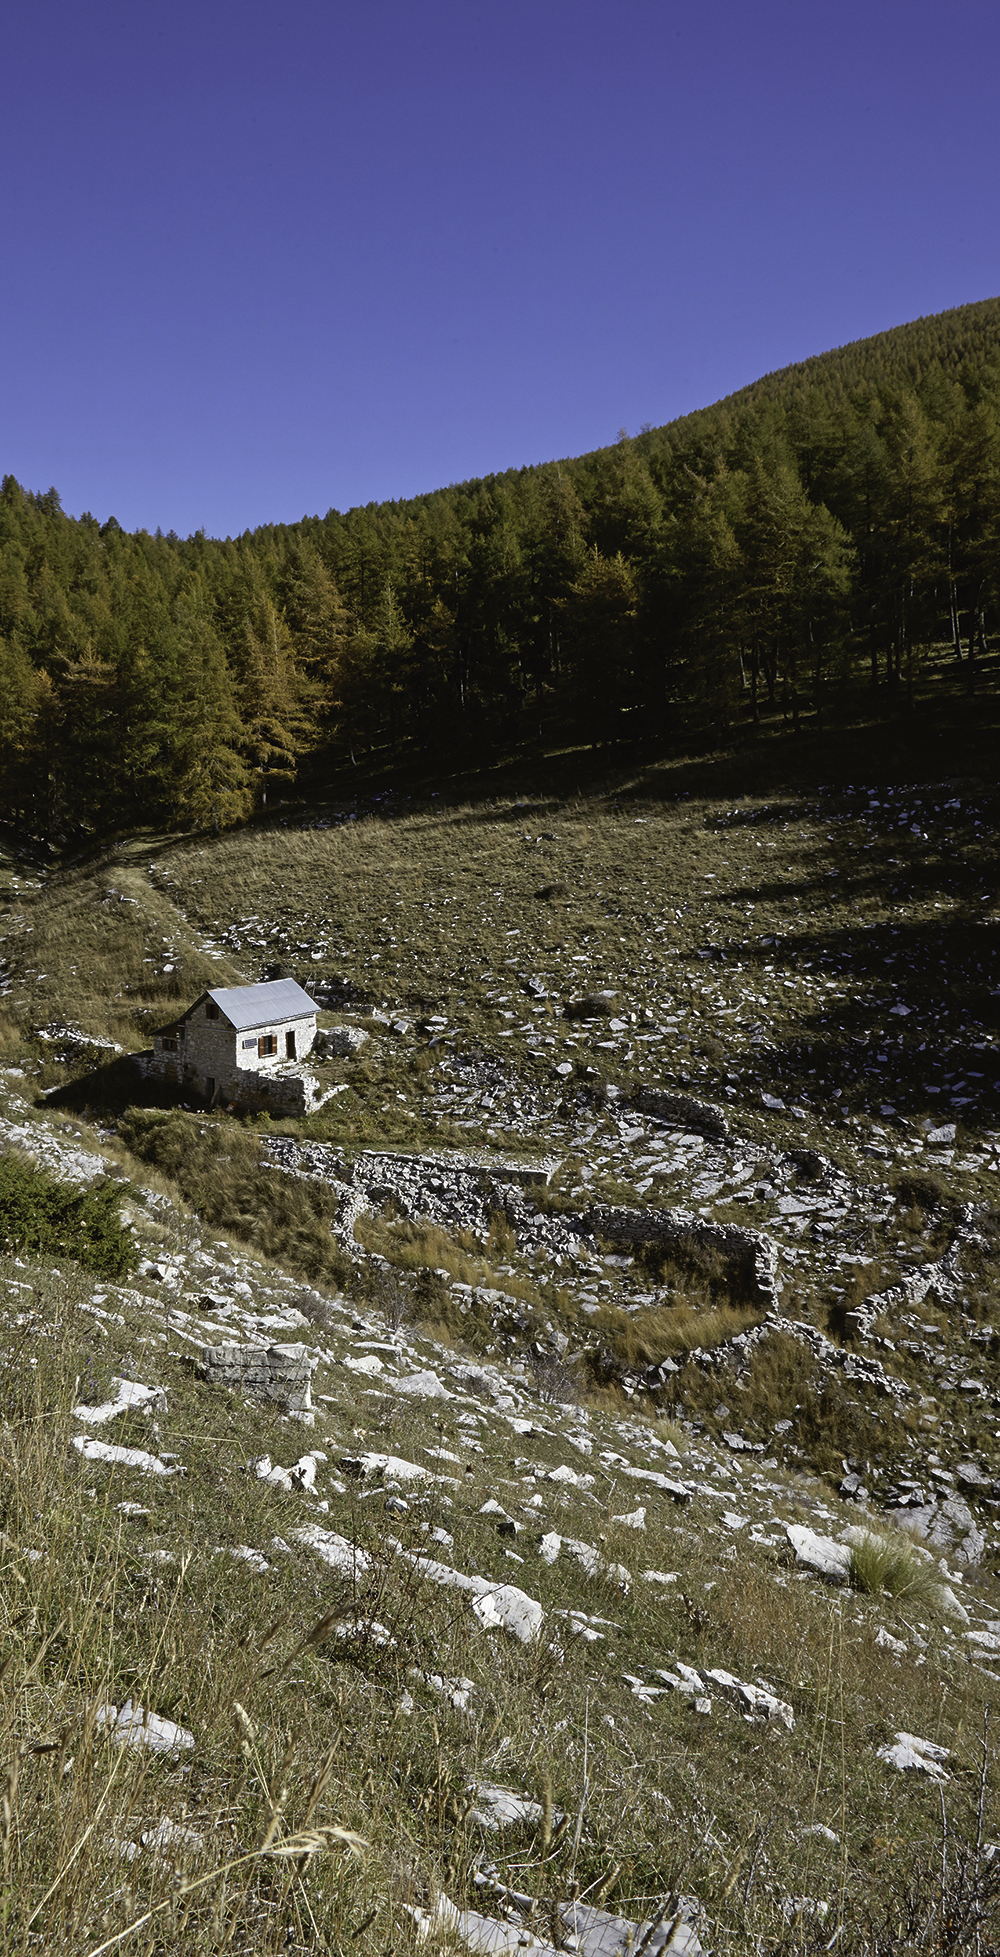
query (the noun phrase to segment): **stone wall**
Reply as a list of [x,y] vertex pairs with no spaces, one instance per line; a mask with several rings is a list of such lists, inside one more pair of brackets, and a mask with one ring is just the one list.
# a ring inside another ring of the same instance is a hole
[[263,1349],[244,1345],[202,1347],[199,1370],[207,1380],[299,1416],[311,1414],[311,1377],[314,1361],[307,1348],[300,1344],[286,1344]]
[[[236,1067],[241,1073],[245,1070],[260,1074],[278,1072],[303,1060],[313,1049],[316,1037],[316,1025],[315,1014],[296,1019],[276,1021],[271,1025],[235,1033]],[[269,1033],[274,1034],[277,1041],[277,1053],[265,1058],[259,1057],[258,1044],[259,1038]],[[295,1033],[295,1053],[291,1061],[286,1052],[286,1035],[290,1032]]]
[[681,1249],[689,1246],[716,1249],[748,1280],[759,1304],[771,1313],[777,1311],[779,1294],[777,1246],[765,1234],[736,1225],[717,1223],[682,1210],[635,1210],[601,1205],[589,1210],[581,1220],[588,1235],[628,1244],[655,1242],[674,1245]]
[[[237,1070],[236,1045],[237,1035],[224,1019],[208,1020],[204,1001],[197,1008],[186,1021],[183,1045],[184,1077],[204,1093],[207,1078],[214,1079],[221,1094],[225,1095],[235,1079]],[[178,1041],[178,1058],[182,1057]]]
[[315,1109],[326,1097],[317,1077],[307,1069],[286,1061],[282,1070],[270,1072],[239,1069],[234,1076],[229,1089],[220,1091],[216,1098],[224,1104],[230,1102],[238,1106],[289,1116],[304,1115]]

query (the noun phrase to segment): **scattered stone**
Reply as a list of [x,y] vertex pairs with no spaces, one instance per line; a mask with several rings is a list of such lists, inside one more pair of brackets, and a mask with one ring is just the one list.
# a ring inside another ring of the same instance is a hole
[[908,1649],[906,1642],[893,1637],[884,1627],[880,1626],[876,1634],[875,1642],[881,1648],[890,1650],[897,1654],[904,1654]]
[[421,1479],[429,1475],[431,1471],[425,1467],[402,1458],[378,1452],[369,1452],[356,1457],[343,1457],[337,1462],[342,1472],[352,1479],[365,1480],[375,1477],[387,1483],[404,1482]]
[[[527,1821],[536,1823],[542,1819],[542,1809],[539,1804],[510,1790],[483,1782],[471,1783],[469,1790],[473,1795],[476,1803],[469,1818],[491,1833]],[[553,1820],[558,1819],[553,1812]]]
[[[296,1539],[307,1547],[313,1549],[330,1568],[354,1581],[369,1571],[371,1560],[367,1553],[334,1532],[326,1530],[317,1524],[308,1524],[296,1531]],[[288,1549],[277,1537],[274,1541],[274,1547]]]
[[845,1582],[849,1570],[851,1553],[849,1546],[820,1535],[803,1525],[785,1524],[785,1533],[795,1553],[796,1563],[812,1569],[830,1581]]
[[734,1698],[744,1707],[748,1718],[780,1722],[790,1731],[794,1729],[794,1710],[765,1687],[746,1684],[724,1670],[713,1669],[704,1673],[705,1680],[715,1685],[726,1694]]
[[685,1484],[663,1475],[657,1471],[626,1466],[621,1471],[630,1478],[652,1485],[669,1494],[676,1503],[685,1504],[690,1501],[692,1490]]
[[204,1845],[205,1837],[202,1831],[172,1822],[169,1817],[162,1816],[156,1824],[142,1831],[137,1840],[115,1841],[114,1845],[122,1859],[132,1863],[143,1851],[159,1857],[171,1852],[177,1858],[187,1859]]
[[78,1405],[73,1409],[74,1417],[92,1426],[105,1424],[113,1418],[129,1409],[138,1408],[165,1410],[166,1398],[163,1388],[145,1386],[119,1377],[114,1383],[117,1389],[115,1399],[96,1406]]
[[312,1489],[315,1485],[317,1467],[327,1461],[327,1454],[318,1450],[305,1455],[290,1469],[286,1470],[278,1466],[273,1466],[269,1456],[265,1455],[250,1464],[251,1469],[258,1478],[289,1493],[296,1489],[306,1491]]
[[72,1446],[88,1461],[98,1461],[110,1464],[131,1467],[152,1475],[168,1477],[184,1473],[183,1468],[140,1449],[112,1445],[84,1436],[73,1436]]
[[393,1390],[423,1398],[452,1399],[453,1395],[433,1370],[427,1370],[404,1376],[395,1376],[392,1381]]
[[580,1902],[559,1905],[558,1945],[530,1929],[528,1919],[532,1905],[530,1897],[515,1898],[506,1920],[487,1917],[476,1911],[458,1909],[446,1896],[439,1896],[431,1909],[407,1906],[420,1943],[444,1935],[459,1939],[470,1951],[489,1957],[560,1957],[560,1952],[574,1951],[577,1957],[620,1957],[627,1951],[643,1952],[643,1957],[706,1957],[696,1931],[701,1917],[700,1905],[691,1897],[670,1897],[667,1910],[657,1919],[637,1922],[615,1916]]
[[317,1035],[313,1050],[316,1057],[349,1057],[358,1052],[368,1041],[369,1035],[363,1028],[352,1026],[340,1026],[320,1031]]

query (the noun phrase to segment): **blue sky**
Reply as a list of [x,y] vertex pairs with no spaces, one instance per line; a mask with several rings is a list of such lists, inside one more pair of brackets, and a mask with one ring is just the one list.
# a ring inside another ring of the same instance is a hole
[[992,0],[664,0],[364,1],[260,1],[0,0],[3,193],[0,203],[0,469],[36,491],[55,485],[66,508],[140,527],[224,535],[586,450],[700,406],[785,363],[916,317],[1000,292],[1000,10]]

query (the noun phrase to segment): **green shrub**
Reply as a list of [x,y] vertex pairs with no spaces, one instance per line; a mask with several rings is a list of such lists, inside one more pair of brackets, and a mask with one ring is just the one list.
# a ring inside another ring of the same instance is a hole
[[0,1252],[69,1257],[103,1279],[114,1280],[127,1276],[136,1267],[139,1253],[117,1214],[123,1188],[108,1179],[83,1188],[56,1180],[53,1176],[9,1153],[0,1157]]

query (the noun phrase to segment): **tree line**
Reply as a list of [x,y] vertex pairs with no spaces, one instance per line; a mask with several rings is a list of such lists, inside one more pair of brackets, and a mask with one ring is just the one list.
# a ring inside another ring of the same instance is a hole
[[723,730],[777,705],[791,718],[832,712],[860,678],[892,692],[913,687],[929,649],[946,643],[970,690],[994,684],[992,653],[1000,622],[1000,300],[990,300],[915,323],[784,370],[707,409],[576,459],[522,469],[426,494],[220,539],[126,532],[115,522],[66,516],[55,490],[37,495],[7,476],[0,487],[0,818],[50,840],[142,823],[226,827],[282,796],[306,767],[314,786],[334,761],[405,741],[430,752],[517,737],[528,716],[554,702],[580,740],[670,736],[686,726]]

